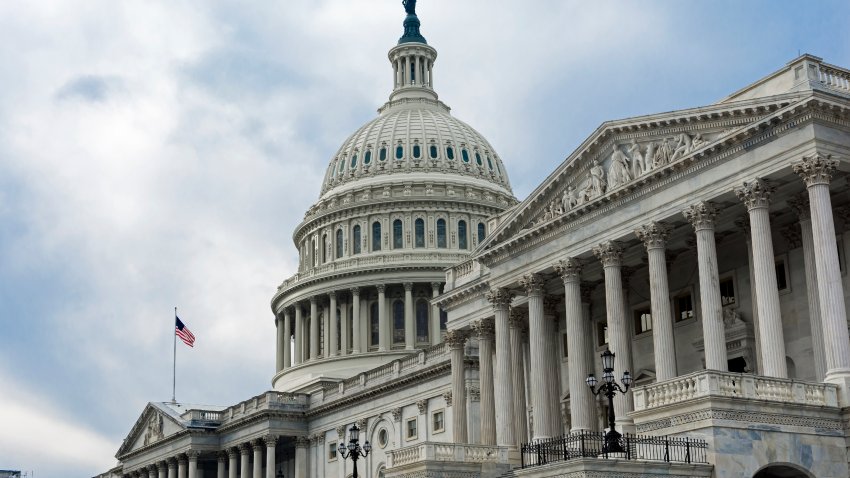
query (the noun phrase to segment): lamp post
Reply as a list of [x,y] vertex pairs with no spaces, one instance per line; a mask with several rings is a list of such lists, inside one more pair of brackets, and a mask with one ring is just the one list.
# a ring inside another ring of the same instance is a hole
[[618,390],[621,394],[625,394],[632,383],[632,377],[628,371],[623,371],[622,382],[625,388],[622,388],[616,383],[614,375],[614,362],[615,354],[607,350],[601,354],[601,358],[603,366],[603,382],[596,388],[598,381],[591,372],[586,379],[586,383],[594,395],[604,394],[608,399],[608,414],[609,430],[605,436],[604,452],[609,453],[625,452],[620,442],[621,434],[616,431],[615,426],[615,414],[614,410],[613,399]]
[[341,441],[338,446],[338,452],[342,459],[344,460],[350,457],[353,464],[353,469],[352,478],[358,478],[357,467],[356,463],[359,458],[368,456],[368,455],[372,449],[372,447],[368,440],[365,441],[362,449],[359,444],[359,432],[360,430],[355,423],[349,430],[350,438],[347,447],[344,442]]

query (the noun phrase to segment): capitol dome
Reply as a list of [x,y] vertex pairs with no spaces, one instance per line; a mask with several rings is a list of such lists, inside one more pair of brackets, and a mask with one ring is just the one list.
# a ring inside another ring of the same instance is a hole
[[494,217],[516,204],[503,162],[490,143],[472,127],[452,116],[433,88],[433,65],[438,54],[419,33],[419,21],[411,7],[404,22],[405,34],[389,52],[393,90],[376,119],[368,122],[347,138],[329,163],[317,202],[310,207],[292,235],[300,256],[298,272],[282,282],[271,302],[278,326],[276,375],[271,379],[276,390],[311,392],[355,377],[360,373],[430,347],[440,347],[445,331],[445,314],[430,300],[440,294],[445,278],[445,269],[466,259],[489,232]]

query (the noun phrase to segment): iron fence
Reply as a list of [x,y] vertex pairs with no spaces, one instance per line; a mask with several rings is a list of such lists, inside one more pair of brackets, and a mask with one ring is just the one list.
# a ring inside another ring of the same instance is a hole
[[689,463],[707,463],[707,441],[685,437],[653,436],[646,436],[626,434],[622,435],[620,443],[624,452],[608,453],[604,433],[588,432],[578,432],[566,435],[523,444],[521,450],[522,468],[587,457],[608,459],[609,458],[632,460]]

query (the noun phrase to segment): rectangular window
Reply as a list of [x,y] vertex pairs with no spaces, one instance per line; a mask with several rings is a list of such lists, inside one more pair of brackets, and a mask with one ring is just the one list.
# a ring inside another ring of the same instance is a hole
[[417,418],[415,417],[407,420],[406,424],[407,438],[409,440],[415,439],[418,437],[417,422]]
[[652,330],[652,323],[651,308],[643,308],[634,311],[634,316],[635,334],[638,335]]
[[721,298],[721,303],[723,306],[735,304],[736,300],[734,286],[734,282],[732,278],[721,279],[719,286]]
[[694,318],[694,310],[692,296],[689,292],[677,296],[675,300],[675,305],[676,311],[675,322],[681,322],[689,319]]
[[600,346],[604,345],[608,343],[608,328],[606,322],[601,322],[597,324],[597,333],[598,345]]
[[780,259],[775,262],[775,264],[777,287],[779,291],[783,291],[788,289],[789,287],[786,263],[784,259]]
[[568,357],[568,337],[566,333],[562,333],[562,343],[563,357],[566,358]]
[[444,432],[444,419],[445,415],[443,410],[433,411],[432,418],[432,432],[435,433]]
[[336,443],[329,443],[328,446],[328,461],[335,461],[337,458],[337,447]]

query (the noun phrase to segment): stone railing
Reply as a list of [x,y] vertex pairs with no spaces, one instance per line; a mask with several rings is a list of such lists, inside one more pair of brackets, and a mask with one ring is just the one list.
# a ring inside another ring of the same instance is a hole
[[818,81],[828,88],[837,90],[846,93],[850,93],[850,70],[848,70],[830,65],[819,63],[817,70],[817,77]]
[[820,406],[838,406],[837,385],[819,383],[735,373],[712,371],[699,371],[673,379],[649,385],[635,388],[633,392],[635,411],[651,409],[703,397],[725,397],[793,403]]
[[189,421],[190,426],[201,427],[212,427],[220,425],[223,419],[223,412],[211,410],[191,409],[182,414],[181,417]]
[[274,391],[270,391],[254,397],[227,408],[221,411],[222,422],[227,422],[245,417],[261,411],[270,410],[279,410],[297,412],[301,412],[306,411],[308,404],[308,398],[307,394],[287,393]]
[[488,269],[479,262],[474,260],[469,260],[451,267],[446,270],[446,284],[443,292],[448,291],[486,275]]
[[428,461],[447,461],[463,463],[510,463],[511,458],[508,447],[481,445],[431,442],[424,442],[420,444],[394,450],[388,451],[388,468],[401,466]]

